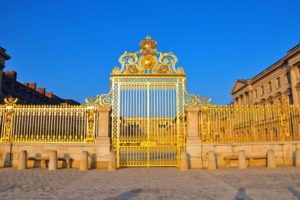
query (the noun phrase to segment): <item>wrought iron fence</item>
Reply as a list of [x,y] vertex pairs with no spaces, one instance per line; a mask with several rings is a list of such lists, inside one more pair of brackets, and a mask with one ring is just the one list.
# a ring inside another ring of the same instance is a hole
[[275,141],[296,141],[300,140],[299,130],[300,132],[300,110],[299,106],[291,105],[287,103],[278,103],[274,105],[258,105],[222,106],[206,105],[200,106],[199,117],[199,135],[203,142],[252,142]]
[[98,132],[98,116],[99,114],[96,106],[88,105],[73,106],[67,105],[68,106],[60,105],[17,105],[13,98],[9,98],[4,101],[7,103],[0,108],[0,134],[1,142],[16,142],[51,143],[78,143],[95,142]]
[[[51,105],[17,105],[13,98],[7,98],[5,104],[0,107],[0,142],[25,142],[48,143],[78,143],[95,142],[95,138],[98,136],[99,116],[97,105],[92,104],[88,105],[73,106]],[[300,141],[300,107],[295,105],[290,105],[287,103],[282,102],[271,105],[218,106],[209,104],[203,104],[199,105],[199,136],[203,142],[258,142],[281,141]],[[163,138],[163,135],[158,136]]]

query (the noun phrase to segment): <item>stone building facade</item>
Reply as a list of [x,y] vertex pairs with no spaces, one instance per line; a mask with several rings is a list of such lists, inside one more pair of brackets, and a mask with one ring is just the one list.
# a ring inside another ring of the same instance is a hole
[[11,57],[6,54],[6,50],[0,46],[0,103],[4,103],[4,98],[11,96],[19,99],[17,103],[24,104],[65,104],[80,105],[77,101],[70,99],[64,99],[57,96],[51,92],[47,92],[45,88],[38,88],[36,83],[21,83],[17,81],[17,71],[10,71],[2,72],[5,67],[5,61],[9,60]]
[[273,104],[275,100],[284,97],[288,97],[291,104],[300,105],[300,43],[290,50],[289,50],[285,56],[263,71],[252,78],[248,79],[237,79],[231,91],[235,105],[248,104]]

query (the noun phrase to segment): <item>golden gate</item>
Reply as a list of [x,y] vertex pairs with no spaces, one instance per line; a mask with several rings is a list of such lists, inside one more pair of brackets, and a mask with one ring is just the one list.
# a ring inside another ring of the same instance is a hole
[[114,68],[111,78],[111,83],[110,100],[112,111],[112,147],[116,150],[117,160],[117,167],[124,166],[178,166],[180,158],[180,152],[185,149],[185,117],[184,106],[185,84],[185,75],[182,68],[176,69],[177,57],[170,52],[165,54],[156,51],[156,42],[148,36],[145,40],[141,41],[141,51],[134,53],[124,53],[119,60],[122,65],[122,69]]

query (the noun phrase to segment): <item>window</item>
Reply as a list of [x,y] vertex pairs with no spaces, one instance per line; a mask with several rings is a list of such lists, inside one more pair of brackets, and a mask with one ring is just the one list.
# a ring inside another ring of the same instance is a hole
[[271,80],[268,84],[268,91],[271,92],[272,92],[272,85]]
[[290,84],[291,82],[290,73],[289,71],[286,75],[286,83]]
[[277,89],[281,87],[280,78],[279,76],[276,80],[276,87]]
[[264,86],[262,84],[261,89],[261,95],[264,95]]
[[258,96],[257,88],[256,90],[255,88],[254,95],[256,99]]
[[291,94],[289,95],[288,96],[290,105],[291,104],[293,104],[293,98]]

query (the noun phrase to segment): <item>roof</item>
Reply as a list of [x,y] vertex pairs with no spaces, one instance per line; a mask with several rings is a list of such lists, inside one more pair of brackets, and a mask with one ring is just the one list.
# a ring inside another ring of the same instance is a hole
[[[300,53],[300,43],[299,43],[296,45],[287,52],[287,55],[286,55],[282,58],[277,61],[270,66],[266,68],[266,69],[262,71],[252,78],[248,79],[237,79],[231,91],[231,94],[233,94],[233,92],[236,86],[236,83],[239,82],[246,84],[249,84],[250,80],[251,82],[252,83],[256,81],[272,71],[276,69],[282,65],[284,63],[291,57],[297,54],[298,53]],[[242,89],[241,87],[240,89]]]

